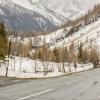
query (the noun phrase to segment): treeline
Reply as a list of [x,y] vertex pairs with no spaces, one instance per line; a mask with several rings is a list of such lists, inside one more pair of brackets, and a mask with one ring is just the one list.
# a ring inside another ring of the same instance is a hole
[[36,37],[37,36],[46,34],[46,32],[16,32],[12,30],[13,31],[9,31],[9,36],[18,37],[24,38],[31,37]]
[[45,61],[49,61],[58,63],[62,63],[64,66],[64,63],[93,63],[95,68],[97,62],[98,64],[99,62],[99,55],[97,49],[98,48],[94,45],[89,46],[88,48],[83,46],[82,42],[81,44],[80,42],[80,46],[79,44],[77,51],[75,48],[74,43],[73,43],[69,46],[71,47],[56,48],[52,50],[51,50],[46,46],[44,46],[36,51],[32,57],[34,58],[32,59],[37,59],[35,60],[39,59],[45,62]]
[[9,44],[10,50],[10,55],[22,57],[29,57],[30,56],[29,52],[30,53],[31,50],[32,52],[32,41],[29,37],[29,40],[27,37],[27,40],[24,40],[24,38],[18,38],[20,37],[17,38],[16,36],[15,38],[9,39],[10,46]]

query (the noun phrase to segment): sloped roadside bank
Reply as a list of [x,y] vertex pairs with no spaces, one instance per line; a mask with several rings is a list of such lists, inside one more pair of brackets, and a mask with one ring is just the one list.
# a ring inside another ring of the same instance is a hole
[[10,85],[19,84],[25,82],[27,82],[27,80],[15,78],[8,77],[2,76],[0,76],[0,88],[6,86]]

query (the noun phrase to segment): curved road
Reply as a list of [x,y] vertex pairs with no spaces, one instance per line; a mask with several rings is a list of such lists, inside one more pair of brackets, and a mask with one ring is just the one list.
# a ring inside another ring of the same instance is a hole
[[16,84],[11,85],[3,87],[0,88],[0,100],[100,100],[100,69],[98,68],[99,69],[95,69],[87,71],[74,74],[73,75],[63,76],[55,78],[44,79],[34,80],[28,80],[22,83]]

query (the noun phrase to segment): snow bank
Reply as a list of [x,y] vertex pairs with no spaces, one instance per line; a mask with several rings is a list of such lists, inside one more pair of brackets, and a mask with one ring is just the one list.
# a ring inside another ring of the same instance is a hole
[[[34,61],[36,60],[33,60],[26,58],[15,57],[15,59],[13,58],[14,59],[9,59],[8,75],[9,77],[24,78],[41,78],[52,77],[59,76],[70,73],[78,72],[91,69],[93,68],[93,65],[91,63],[85,64],[78,64],[77,67],[76,72],[74,67],[73,64],[69,64],[65,63],[64,66],[66,72],[63,71],[63,67],[62,63],[57,64],[59,63],[49,62],[44,62],[44,63],[38,60]],[[5,62],[7,63],[0,62],[1,66],[0,67],[0,74],[1,76],[5,76],[6,72],[6,68],[8,64],[8,62]],[[44,74],[44,70],[45,68],[46,75]]]

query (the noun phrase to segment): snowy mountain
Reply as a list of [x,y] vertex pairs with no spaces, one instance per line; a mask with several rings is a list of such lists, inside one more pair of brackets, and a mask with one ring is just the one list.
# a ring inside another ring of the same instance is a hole
[[53,10],[61,14],[65,17],[67,17],[69,19],[75,19],[76,17],[84,15],[84,12],[85,14],[88,10],[93,8],[94,6],[95,5],[99,3],[100,3],[100,0],[40,0],[39,3],[40,3],[48,8]]
[[0,0],[0,21],[2,21],[6,23],[8,28],[9,28],[15,31],[20,32],[43,32],[52,31],[54,30],[61,25],[65,23],[70,19],[77,19],[75,18],[84,15],[88,10],[93,8],[96,4],[100,3],[100,0]]
[[15,30],[13,31],[17,31],[22,32],[20,31],[30,32],[37,31],[35,32],[45,31],[49,31],[54,29],[59,25],[61,24],[61,20],[58,19],[57,16],[54,16],[51,10],[45,8],[41,5],[40,4],[36,4],[36,1],[26,0],[0,0],[0,20],[6,23],[9,28]]

